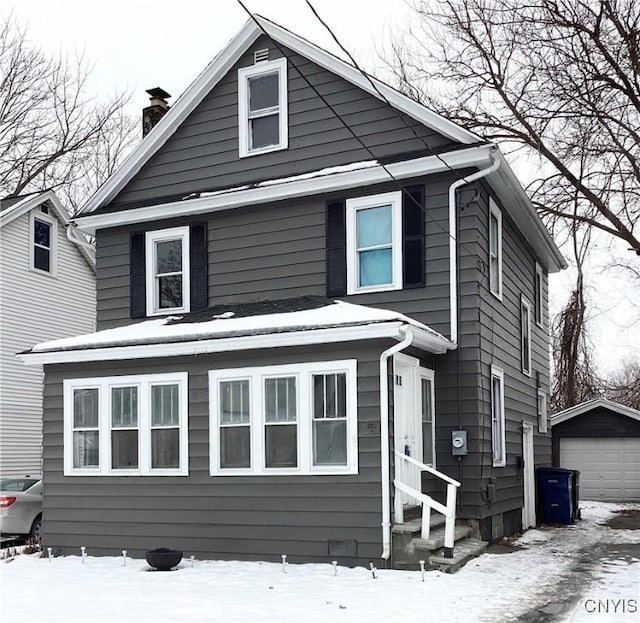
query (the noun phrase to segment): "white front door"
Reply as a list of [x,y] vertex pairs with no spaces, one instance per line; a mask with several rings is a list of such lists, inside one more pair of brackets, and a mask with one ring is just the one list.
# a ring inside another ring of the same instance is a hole
[[522,428],[523,434],[523,450],[524,472],[523,476],[524,482],[524,503],[522,511],[522,528],[526,529],[535,525],[536,521],[535,504],[535,469],[534,446],[534,432],[533,425],[528,422],[523,422]]
[[[423,455],[422,442],[421,389],[418,359],[399,354],[394,356],[394,445],[396,451],[412,457],[421,462]],[[395,477],[411,487],[421,492],[421,479],[420,472],[416,467],[400,459],[395,457]],[[402,497],[403,504],[415,505],[416,501],[410,498],[406,494],[395,492]]]

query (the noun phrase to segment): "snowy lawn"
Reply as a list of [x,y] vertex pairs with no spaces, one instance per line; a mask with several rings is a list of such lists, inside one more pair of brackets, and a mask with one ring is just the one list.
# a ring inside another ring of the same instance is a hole
[[[573,527],[532,529],[515,542],[515,552],[483,555],[452,576],[435,571],[426,572],[423,583],[420,571],[377,570],[375,580],[368,569],[337,567],[337,575],[329,564],[288,565],[284,574],[280,564],[263,563],[184,560],[176,572],[149,572],[145,561],[110,557],[87,557],[83,565],[80,555],[49,559],[22,554],[9,563],[0,563],[1,606],[0,620],[49,623],[150,622],[180,621],[197,622],[341,622],[442,621],[453,622],[510,621],[553,598],[561,582],[571,578],[578,554],[604,543],[619,543],[640,552],[640,530],[616,530],[600,525],[621,508],[640,509],[640,505],[620,505],[586,502],[581,505],[584,519]],[[568,622],[610,620],[588,611],[592,604],[587,599],[639,600],[640,557],[599,561],[590,583],[568,597],[576,602],[556,620]],[[611,615],[612,622],[637,621],[637,613]]]

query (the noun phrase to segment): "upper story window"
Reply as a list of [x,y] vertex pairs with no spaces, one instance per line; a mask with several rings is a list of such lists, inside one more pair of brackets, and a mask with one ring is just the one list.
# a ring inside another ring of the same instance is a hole
[[189,311],[190,291],[189,258],[189,227],[184,227],[146,232],[146,303],[148,316]]
[[493,467],[504,467],[506,463],[505,413],[504,402],[504,374],[503,370],[495,366],[491,366],[491,411],[492,433],[492,445]]
[[64,475],[186,475],[188,470],[187,413],[187,373],[170,373],[166,374],[73,379],[64,381]]
[[286,58],[271,61],[260,62],[250,67],[238,69],[239,149],[240,158],[287,148],[288,144],[287,64]]
[[307,474],[357,473],[357,434],[356,415],[357,407],[356,360],[346,360],[209,371],[210,425],[210,470],[212,475]]
[[348,199],[346,203],[347,217],[346,221],[347,237],[347,294],[393,290],[402,288],[402,192],[397,192]]
[[30,264],[32,269],[50,274],[55,274],[55,267],[56,251],[55,246],[57,235],[57,220],[45,213],[41,212],[31,211],[30,236]]
[[543,282],[544,284],[542,267],[536,262],[535,267],[534,287],[535,295],[535,309],[534,311],[536,324],[541,327],[543,326]]
[[521,296],[521,364],[523,373],[529,376],[531,373],[531,311],[529,301],[523,296]]
[[546,398],[546,392],[542,389],[537,389],[537,405],[538,425],[540,433],[547,433],[548,428],[547,424],[548,420]]
[[489,220],[489,278],[490,290],[497,298],[502,299],[502,214],[500,210],[492,199],[490,199]]

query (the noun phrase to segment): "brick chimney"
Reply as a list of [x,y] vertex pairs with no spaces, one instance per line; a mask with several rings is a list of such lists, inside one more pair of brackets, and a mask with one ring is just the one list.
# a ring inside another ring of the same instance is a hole
[[142,132],[143,138],[149,133],[166,113],[170,107],[167,100],[171,95],[159,87],[146,90],[150,97],[150,105],[142,110]]

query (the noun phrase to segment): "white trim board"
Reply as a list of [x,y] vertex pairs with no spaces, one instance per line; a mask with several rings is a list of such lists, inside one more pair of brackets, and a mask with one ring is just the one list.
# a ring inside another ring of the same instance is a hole
[[[167,140],[179,126],[258,38],[265,31],[271,39],[307,58],[324,68],[340,76],[378,99],[382,99],[365,76],[359,70],[324,50],[261,16],[256,16],[259,26],[250,18],[238,33],[208,65],[179,98],[169,111],[114,173],[82,207],[81,213],[90,213],[112,200]],[[392,106],[456,142],[471,144],[481,139],[476,135],[433,112],[408,97],[376,79],[372,78],[373,82]]]
[[604,398],[598,398],[574,406],[559,412],[551,416],[550,421],[551,426],[564,422],[598,408],[604,408],[635,420],[640,421],[640,411]]

